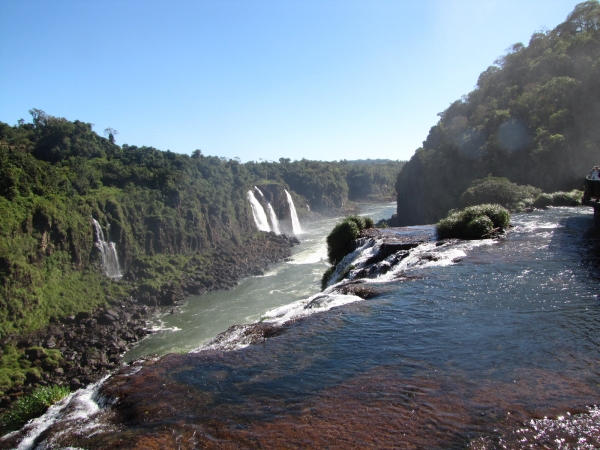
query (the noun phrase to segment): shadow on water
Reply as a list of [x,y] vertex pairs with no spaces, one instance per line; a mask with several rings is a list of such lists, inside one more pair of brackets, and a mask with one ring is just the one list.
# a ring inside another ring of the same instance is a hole
[[[588,277],[596,281],[600,281],[600,228],[594,227],[594,218],[592,214],[581,213],[576,215],[564,218],[558,221],[558,226],[564,230],[560,233],[554,233],[550,240],[550,244],[551,248],[559,248],[565,252],[571,252],[579,258],[583,269]],[[584,209],[583,206],[577,209]]]

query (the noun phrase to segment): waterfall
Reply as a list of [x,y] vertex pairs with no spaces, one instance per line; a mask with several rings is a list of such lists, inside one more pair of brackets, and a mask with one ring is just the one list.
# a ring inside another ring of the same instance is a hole
[[97,221],[92,217],[96,233],[96,240],[95,244],[101,253],[103,268],[107,277],[119,280],[122,276],[118,260],[115,243],[111,242],[106,242],[104,236],[102,229],[98,221]]
[[254,186],[254,189],[260,194],[264,201],[266,201],[266,199],[264,195],[260,189],[256,186]]
[[269,214],[269,218],[270,218],[273,230],[276,234],[281,234],[279,226],[279,222],[276,215],[271,203],[267,203],[267,207]]
[[[281,234],[278,220],[274,210],[270,202],[268,202],[266,198],[260,189],[256,186],[253,188],[259,193],[263,200],[267,204],[267,208],[271,225],[270,229],[265,231],[273,231],[277,234]],[[258,222],[257,225],[258,227]]]
[[292,225],[293,232],[294,234],[298,234],[302,233],[302,229],[301,229],[296,210],[294,205],[293,200],[290,194],[287,190],[285,190],[290,210]]
[[269,225],[267,217],[263,208],[259,201],[256,198],[252,190],[248,190],[248,198],[250,202],[252,210],[255,223],[257,227],[260,231],[271,231]]

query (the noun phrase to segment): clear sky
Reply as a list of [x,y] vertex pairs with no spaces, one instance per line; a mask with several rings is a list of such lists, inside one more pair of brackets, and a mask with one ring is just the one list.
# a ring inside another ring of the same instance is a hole
[[447,105],[473,89],[479,74],[516,42],[527,44],[532,33],[562,23],[579,1],[569,0],[415,0],[378,1],[328,0],[169,0],[0,0],[0,121],[14,125],[21,118],[30,121],[29,109],[38,108],[51,115],[92,123],[99,134],[108,126],[117,130],[117,144],[144,145],[187,154],[198,148],[205,154],[247,160],[310,159],[327,160],[376,158],[409,159]]

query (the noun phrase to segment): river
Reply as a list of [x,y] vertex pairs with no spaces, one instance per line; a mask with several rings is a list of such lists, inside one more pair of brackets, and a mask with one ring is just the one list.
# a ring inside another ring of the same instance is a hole
[[[327,259],[327,249],[325,239],[338,218],[324,218],[311,222],[302,224],[303,233],[298,236],[302,243],[292,249],[292,261],[272,265],[263,276],[252,277],[244,280],[232,290],[212,292],[201,296],[191,296],[171,314],[163,314],[156,320],[155,333],[144,339],[140,344],[125,355],[125,360],[130,361],[146,355],[155,354],[162,355],[173,352],[187,352],[195,349],[232,325],[257,322],[267,311],[308,297],[320,291],[321,277],[328,266]],[[369,216],[376,222],[395,214],[396,202],[381,204],[359,204],[361,215]]]
[[[44,439],[52,445],[100,448],[446,448],[596,448],[600,446],[600,411],[594,407],[600,397],[600,289],[600,240],[593,226],[593,216],[587,208],[557,208],[513,215],[513,227],[501,240],[451,241],[440,246],[427,242],[416,248],[399,268],[369,282],[379,295],[368,300],[347,296],[353,303],[286,322],[261,343],[232,351],[212,350],[188,354],[170,354],[144,368],[129,368],[103,385],[103,396],[120,399],[113,408],[101,402],[82,419],[52,419]],[[203,300],[191,298],[178,314],[163,318],[164,326],[182,329],[153,335],[155,341],[170,340],[146,349],[192,349],[233,323],[260,319],[268,308],[267,321],[278,311],[303,301],[300,297],[316,293],[323,262],[306,268],[313,287],[294,286],[294,267],[316,253],[308,241],[296,250],[295,262],[273,266],[271,275],[248,280],[235,289],[246,299],[257,282],[268,301],[243,310],[205,333],[184,339],[184,313],[193,324],[192,304]],[[268,283],[290,269],[285,287]],[[234,294],[225,310],[238,309]],[[286,293],[286,300],[270,292],[276,289]],[[56,407],[57,412],[65,410],[65,404]]]

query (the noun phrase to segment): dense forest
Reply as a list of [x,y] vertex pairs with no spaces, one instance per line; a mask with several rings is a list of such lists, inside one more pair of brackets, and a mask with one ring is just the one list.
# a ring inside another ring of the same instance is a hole
[[[290,191],[302,219],[317,214],[337,214],[352,206],[352,200],[393,199],[394,182],[402,162],[325,162],[282,159],[278,162],[251,162],[243,164],[239,161],[204,155],[199,149],[188,155],[129,145],[116,145],[114,130],[107,129],[107,139],[94,132],[91,124],[51,116],[32,108],[30,124],[21,119],[15,127],[0,122],[0,309],[0,336],[43,326],[52,316],[59,317],[96,307],[110,298],[128,295],[142,298],[145,292],[164,291],[186,273],[186,268],[197,270],[215,263],[214,252],[219,249],[234,249],[265,238],[256,228],[247,196],[254,185],[277,185]],[[107,239],[115,243],[125,280],[137,280],[137,284],[108,281],[103,274],[92,217],[99,222]],[[201,280],[210,287],[215,280]]]
[[432,223],[445,216],[450,209],[462,207],[461,196],[473,185],[481,185],[482,180],[490,175],[495,179],[538,188],[548,192],[581,188],[583,179],[593,165],[600,163],[600,39],[600,4],[595,0],[578,4],[565,21],[553,29],[534,33],[527,46],[518,43],[479,76],[476,88],[442,112],[438,123],[432,127],[426,140],[399,174],[396,184],[398,211],[396,225]]

